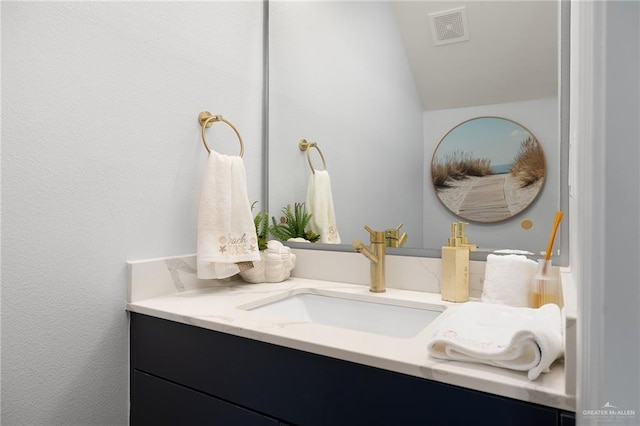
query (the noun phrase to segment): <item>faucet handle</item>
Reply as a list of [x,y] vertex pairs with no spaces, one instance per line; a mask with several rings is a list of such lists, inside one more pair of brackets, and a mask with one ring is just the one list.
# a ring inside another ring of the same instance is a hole
[[400,234],[400,228],[404,225],[401,223],[395,228],[385,230],[385,235],[386,245],[389,247],[402,247],[406,243],[407,237],[407,232]]
[[406,243],[407,239],[407,234],[405,231],[400,237],[398,241],[398,247],[401,247]]
[[376,231],[371,228],[367,225],[365,225],[364,228],[366,230],[370,233],[370,242],[373,243],[385,243],[385,231]]
[[400,228],[405,224],[401,223],[395,228],[391,229],[391,231],[395,231],[395,232],[399,233]]

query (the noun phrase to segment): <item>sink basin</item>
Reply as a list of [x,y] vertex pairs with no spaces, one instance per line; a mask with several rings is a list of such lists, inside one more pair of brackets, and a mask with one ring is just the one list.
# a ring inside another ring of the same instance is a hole
[[274,301],[268,300],[258,306],[253,306],[247,309],[253,312],[269,314],[290,320],[315,323],[400,338],[410,338],[416,335],[440,315],[445,310],[443,306],[427,303],[411,302],[388,299],[360,300],[347,297],[350,295],[299,293]]

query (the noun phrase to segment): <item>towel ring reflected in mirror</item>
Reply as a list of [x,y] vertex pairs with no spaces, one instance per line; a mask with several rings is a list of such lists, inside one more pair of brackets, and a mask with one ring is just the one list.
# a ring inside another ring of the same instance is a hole
[[322,152],[319,148],[316,142],[309,142],[305,139],[301,139],[298,144],[300,150],[306,152],[307,159],[312,172],[314,175],[316,170],[311,160],[310,148],[315,148],[317,151],[321,159],[323,168],[322,170],[325,171],[327,170],[326,162]]
[[204,146],[208,153],[212,152],[211,151],[206,140],[206,129],[212,126],[214,122],[223,122],[233,129],[238,138],[240,146],[240,151],[239,156],[242,157],[244,152],[244,145],[241,137],[239,132],[235,126],[231,122],[224,118],[220,115],[213,115],[207,111],[203,111],[198,115],[198,120],[202,127],[202,131],[201,133]]

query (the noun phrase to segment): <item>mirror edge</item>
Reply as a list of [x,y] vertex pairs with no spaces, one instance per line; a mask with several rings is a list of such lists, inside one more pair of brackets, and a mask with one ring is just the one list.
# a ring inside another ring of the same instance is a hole
[[262,183],[261,194],[263,211],[269,212],[269,169],[268,165],[269,153],[269,64],[269,0],[263,0],[263,41],[262,49],[263,83],[262,106],[262,132],[261,139],[262,147],[261,151],[262,155]]
[[569,127],[570,107],[570,46],[571,0],[560,0],[560,11],[559,15],[560,37],[559,62],[560,66],[559,81],[560,107],[560,176],[560,208],[564,213],[564,220],[560,234],[560,245],[562,249],[557,257],[558,266],[569,266],[570,253],[569,238],[569,224],[570,220],[569,201],[570,194],[569,177],[570,125]]

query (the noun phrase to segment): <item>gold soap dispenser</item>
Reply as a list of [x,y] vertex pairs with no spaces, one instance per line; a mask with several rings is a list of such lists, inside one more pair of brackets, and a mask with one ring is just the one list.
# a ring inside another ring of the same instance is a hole
[[460,302],[465,302],[469,301],[469,254],[476,249],[476,245],[469,243],[464,231],[465,223],[461,222],[458,223],[454,222],[451,225],[451,235],[448,240],[447,245],[442,247],[441,278],[441,296],[443,301]]

